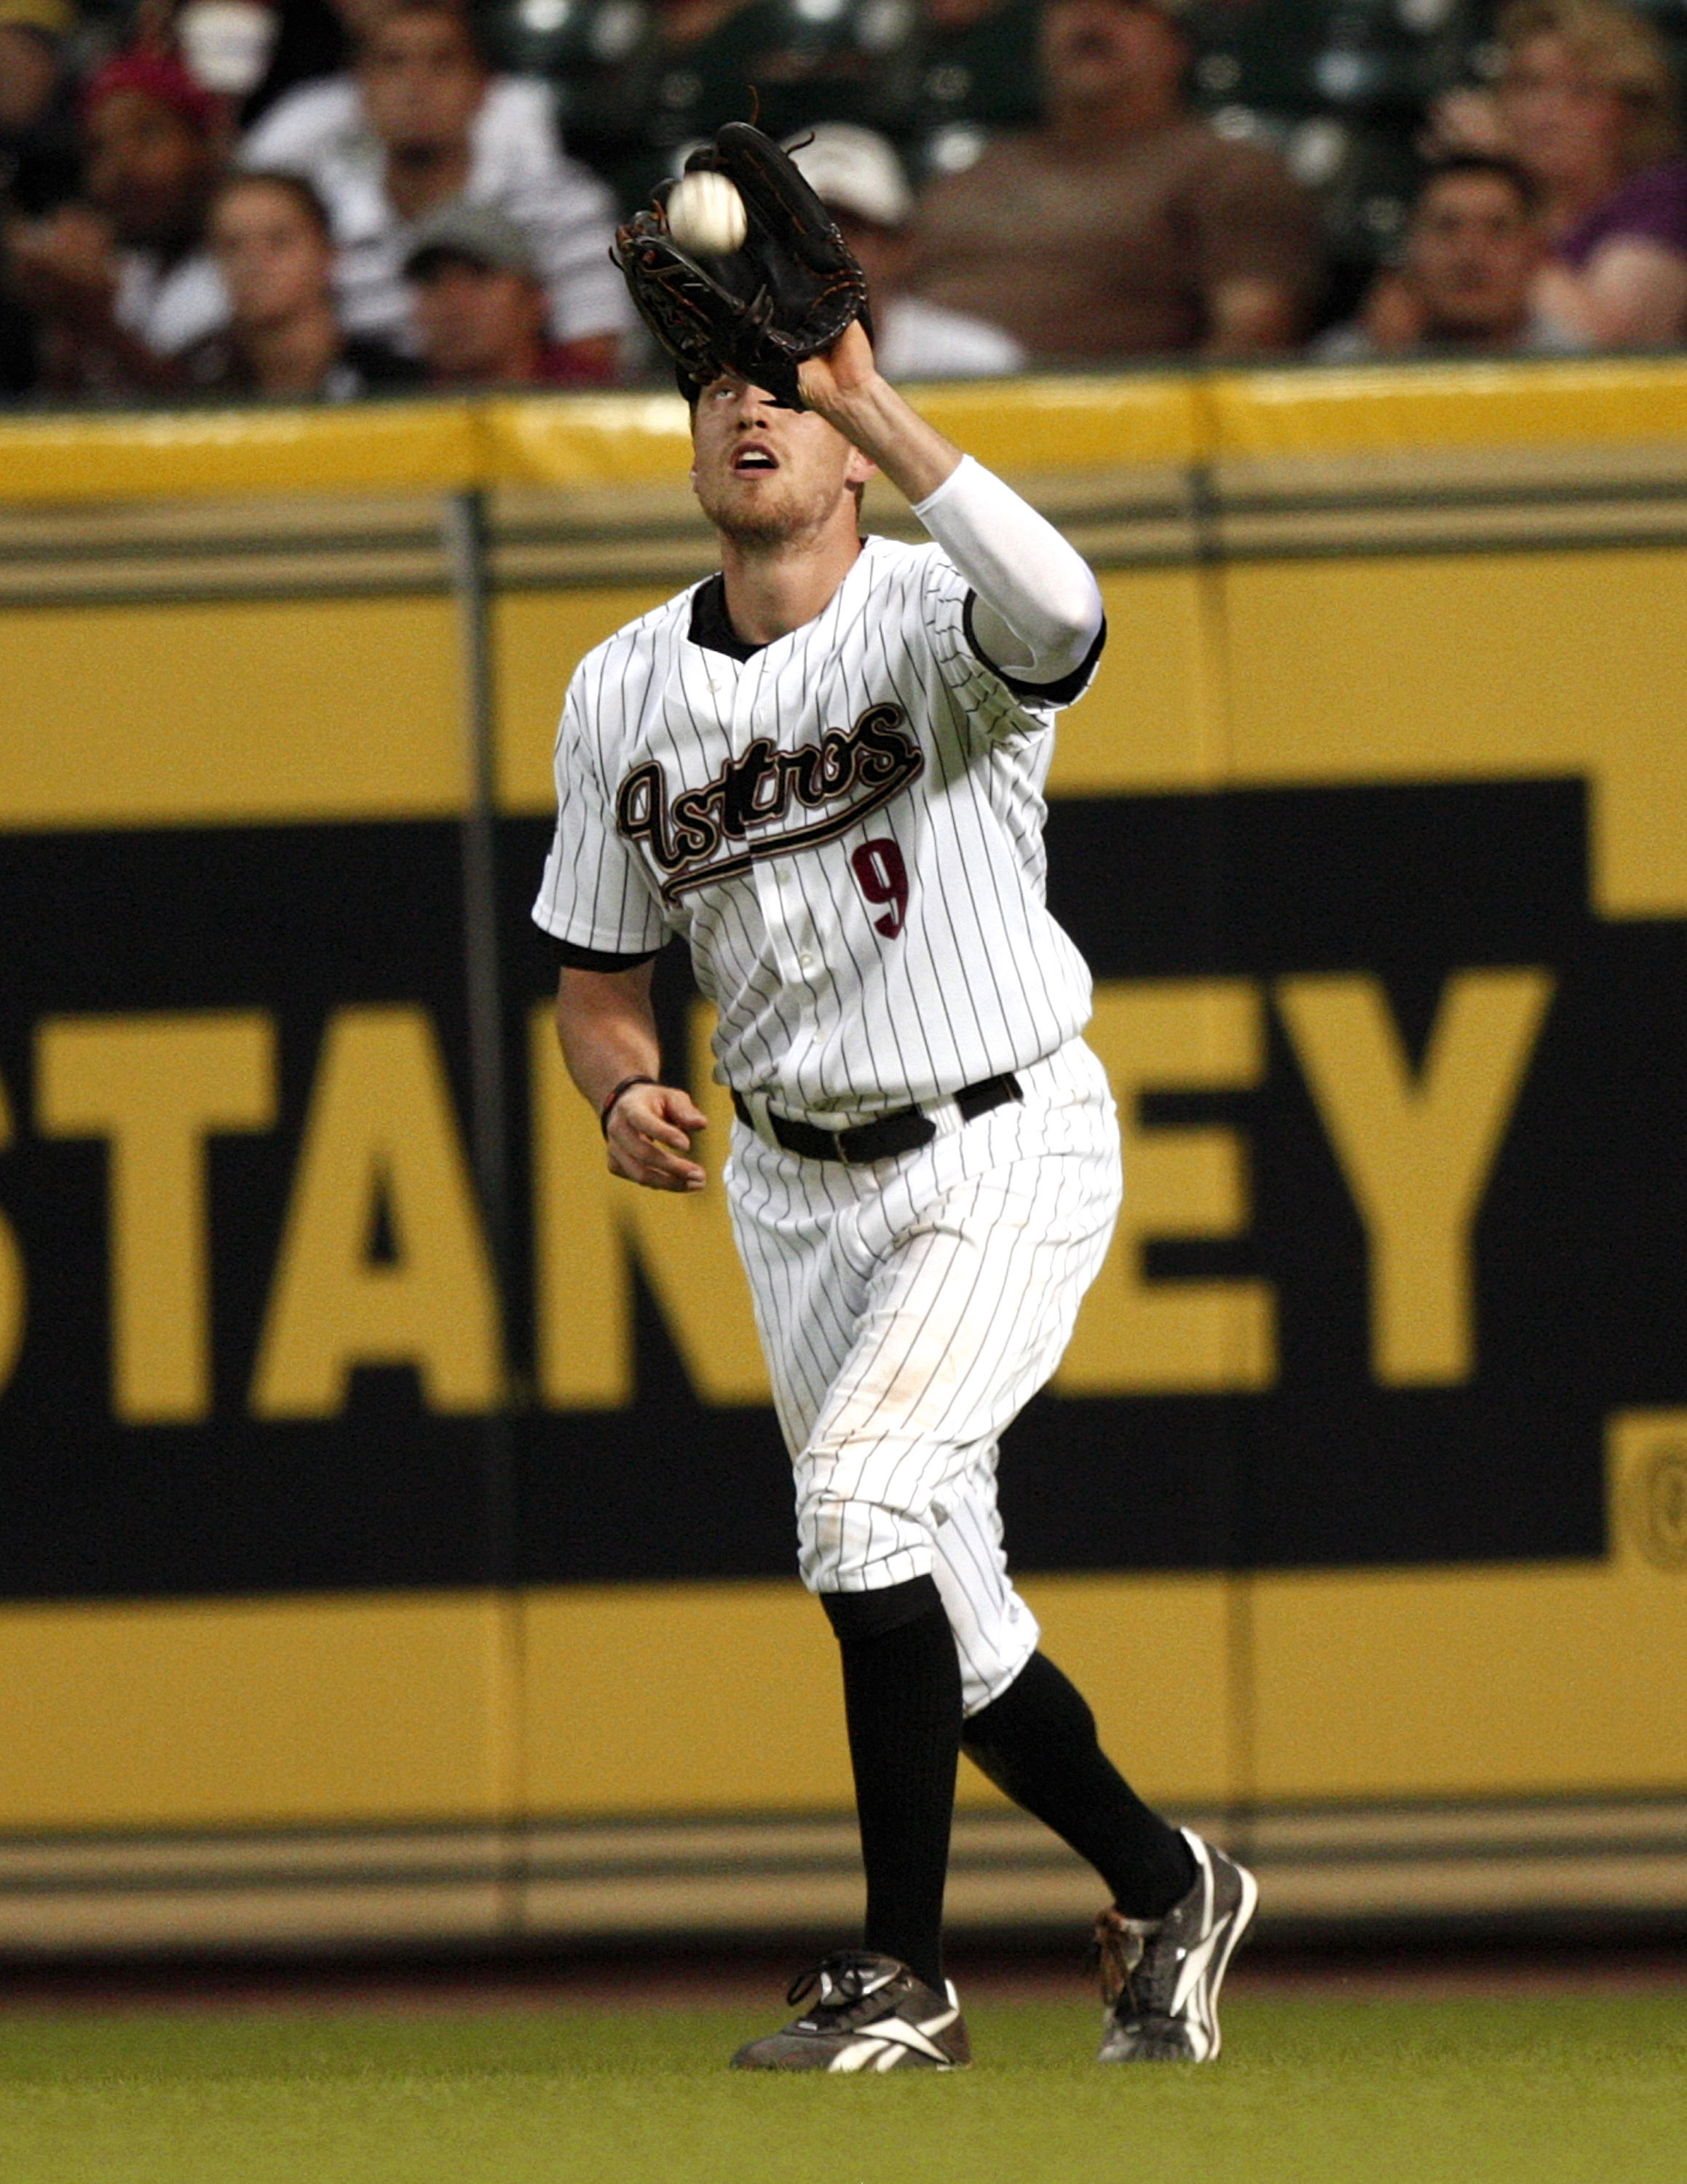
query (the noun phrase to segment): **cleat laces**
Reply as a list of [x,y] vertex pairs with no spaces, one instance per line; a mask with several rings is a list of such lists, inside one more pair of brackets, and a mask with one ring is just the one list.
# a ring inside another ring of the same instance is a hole
[[866,1953],[841,1952],[827,1958],[796,1976],[787,1991],[787,2004],[796,2007],[813,1994],[816,1998],[801,2022],[816,2031],[844,2030],[855,2021],[856,2014],[890,1982],[884,1958]]
[[[1139,2021],[1147,2017],[1165,2014],[1167,1997],[1157,1997],[1153,1989],[1165,1983],[1166,1964],[1155,1964],[1149,1957],[1148,1945],[1161,1933],[1164,1919],[1133,1919],[1110,1906],[1097,1917],[1087,1959],[1088,1970],[1099,1973],[1104,2007],[1124,2021]],[[1172,1953],[1172,1963],[1180,1963],[1185,1953],[1180,1947]],[[1128,2003],[1127,2011],[1121,2012],[1121,2003]]]

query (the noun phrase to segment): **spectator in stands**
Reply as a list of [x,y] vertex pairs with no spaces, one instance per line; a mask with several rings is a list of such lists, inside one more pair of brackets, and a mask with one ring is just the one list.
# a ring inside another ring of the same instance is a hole
[[327,204],[339,253],[337,281],[341,319],[348,332],[406,346],[415,340],[401,270],[420,220],[458,197],[498,208],[531,236],[549,300],[551,333],[579,376],[612,379],[632,313],[621,279],[607,256],[613,231],[612,203],[604,185],[559,149],[544,104],[544,86],[490,80],[454,0],[393,0],[363,37],[356,76],[303,87],[277,104],[248,138],[242,155],[247,165],[305,174]]
[[10,279],[8,238],[15,230],[19,241],[27,241],[28,223],[39,220],[76,193],[80,181],[71,79],[63,63],[64,37],[73,21],[69,0],[0,0],[0,398],[20,395],[33,387],[39,371],[37,326]]
[[531,241],[525,231],[493,207],[459,200],[429,217],[417,229],[404,270],[414,290],[414,315],[426,379],[435,387],[454,389],[490,387],[579,387],[594,382],[574,365],[566,348],[548,338],[548,300]]
[[1497,21],[1504,65],[1495,92],[1463,92],[1443,100],[1432,121],[1433,141],[1442,148],[1485,151],[1512,157],[1534,178],[1553,252],[1535,280],[1535,304],[1567,337],[1601,346],[1648,346],[1676,343],[1687,336],[1687,163],[1682,159],[1677,88],[1662,42],[1651,25],[1617,0],[1511,0]]
[[867,275],[874,325],[874,348],[880,369],[890,378],[967,377],[1008,373],[1025,369],[1025,352],[1011,336],[988,322],[906,292],[904,283],[912,248],[913,197],[897,154],[883,136],[847,123],[821,123],[788,146],[796,164],[832,215]]
[[76,140],[73,76],[64,60],[64,41],[75,21],[69,0],[0,0],[0,199],[9,215],[40,219],[76,195],[80,183],[80,161]]
[[30,234],[12,238],[13,280],[45,326],[46,379],[53,390],[116,396],[164,390],[181,384],[181,354],[227,320],[227,298],[204,240],[207,209],[224,160],[219,107],[171,57],[137,49],[114,58],[95,73],[82,98],[86,204],[65,207]]
[[[240,149],[242,163],[256,168],[309,171],[353,138],[369,136],[369,126],[356,75],[351,65],[325,69],[314,78],[294,76],[270,98],[268,84],[260,85],[253,99],[264,103]],[[549,86],[539,81],[490,75],[470,131],[476,161],[519,164],[542,172],[556,153]],[[304,26],[320,34],[307,43],[299,34],[303,54],[328,52],[330,42],[321,20],[325,11],[332,18],[334,50],[348,64],[354,62],[358,42],[366,39],[393,0],[340,0],[330,11],[326,0],[300,0],[309,12]],[[288,47],[291,9],[284,13],[276,53]]]
[[1582,347],[1541,313],[1534,302],[1535,281],[1548,253],[1533,182],[1513,162],[1474,153],[1449,157],[1432,169],[1412,208],[1400,267],[1380,278],[1359,318],[1319,337],[1314,353],[1329,361],[1350,361],[1432,352],[1495,354],[1568,353]]
[[183,375],[194,388],[232,395],[297,400],[339,400],[419,382],[417,366],[376,343],[343,337],[336,316],[332,290],[333,247],[326,209],[309,183],[300,176],[258,171],[237,175],[223,183],[211,205],[209,238],[231,303],[230,325],[185,353]]
[[921,211],[910,284],[918,293],[1005,326],[1034,354],[1061,361],[1179,352],[1238,356],[1284,348],[1298,338],[1319,284],[1321,232],[1314,205],[1271,153],[1222,137],[1188,109],[1183,89],[1194,51],[1177,0],[1048,0],[1039,42],[1047,108],[1043,128],[999,139],[971,169],[934,184]]

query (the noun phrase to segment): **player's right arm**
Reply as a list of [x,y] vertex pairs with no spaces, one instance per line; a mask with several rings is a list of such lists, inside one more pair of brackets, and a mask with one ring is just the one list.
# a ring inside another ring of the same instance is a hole
[[[613,972],[565,966],[560,972],[556,1009],[557,1030],[565,1064],[577,1089],[599,1114],[628,1078],[655,1079],[660,1073],[660,1045],[651,1000],[653,963],[648,961]],[[699,1190],[706,1181],[704,1170],[689,1157],[692,1135],[706,1125],[706,1118],[683,1089],[649,1081],[631,1084],[618,1094],[604,1124],[610,1172],[648,1188],[678,1191]]]
[[660,1076],[660,1042],[651,1000],[654,957],[669,937],[659,899],[632,844],[619,833],[599,745],[599,731],[619,724],[626,691],[649,672],[649,663],[626,632],[589,654],[571,682],[554,754],[559,822],[532,915],[563,950],[555,1018],[565,1065],[603,1124],[610,1172],[649,1188],[680,1191],[701,1189],[704,1173],[689,1157],[690,1137],[706,1119],[683,1089],[648,1081]]

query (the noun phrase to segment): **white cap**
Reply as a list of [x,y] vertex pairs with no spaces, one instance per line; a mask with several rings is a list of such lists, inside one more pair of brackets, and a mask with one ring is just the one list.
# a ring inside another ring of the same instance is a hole
[[239,100],[253,90],[264,75],[279,31],[279,11],[259,0],[189,0],[175,12],[173,28],[188,73],[206,91]]
[[809,141],[788,140],[784,149],[827,207],[892,230],[905,226],[913,214],[914,199],[899,157],[887,139],[869,129],[845,123],[821,122],[808,132]]

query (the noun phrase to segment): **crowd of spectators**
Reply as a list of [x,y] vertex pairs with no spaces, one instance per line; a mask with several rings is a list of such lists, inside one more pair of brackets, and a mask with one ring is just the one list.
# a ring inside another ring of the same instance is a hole
[[751,113],[787,141],[864,263],[885,367],[898,377],[953,377],[1180,356],[1372,358],[1668,347],[1687,342],[1687,181],[1677,74],[1658,22],[1621,0],[1386,1],[1393,31],[1357,46],[1329,0],[0,0],[0,399],[42,403],[204,397],[335,400],[409,387],[597,387],[636,381],[657,367],[608,254],[614,226],[722,120]]

